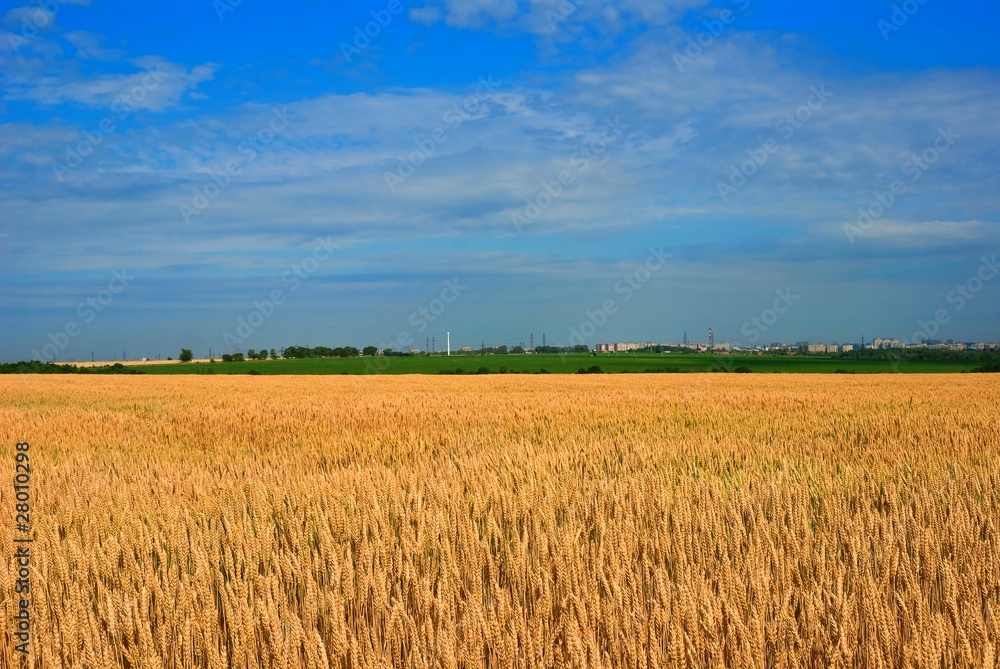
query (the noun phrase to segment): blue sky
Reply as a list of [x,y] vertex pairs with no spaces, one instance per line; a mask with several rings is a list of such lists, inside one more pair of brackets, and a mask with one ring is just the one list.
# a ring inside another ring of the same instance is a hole
[[5,4],[0,31],[0,359],[147,357],[291,345],[417,345],[451,330],[453,346],[541,341],[549,343],[706,339],[748,345],[800,340],[851,342],[866,338],[1000,340],[1000,279],[994,280],[1000,236],[1000,50],[996,46],[1000,7],[987,1],[797,3],[762,0],[575,2],[571,0],[390,0],[334,7],[317,1],[199,0],[162,5],[76,0]]

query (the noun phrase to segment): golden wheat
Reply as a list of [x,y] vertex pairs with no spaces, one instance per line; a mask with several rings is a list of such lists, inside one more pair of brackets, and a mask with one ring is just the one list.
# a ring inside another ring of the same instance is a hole
[[[574,377],[0,377],[0,460],[13,478],[14,443],[30,440],[32,464],[32,652],[24,665],[12,646],[15,567],[9,558],[0,574],[4,667],[696,667],[959,666],[996,668],[1000,619],[1000,410],[991,376],[831,376],[617,375]],[[0,546],[11,547],[14,534],[12,485],[1,482]]]

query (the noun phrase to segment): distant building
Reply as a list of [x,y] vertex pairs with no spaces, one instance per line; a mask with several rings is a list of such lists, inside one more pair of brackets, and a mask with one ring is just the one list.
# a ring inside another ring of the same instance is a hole
[[617,342],[613,343],[602,343],[594,345],[597,352],[624,352],[642,349],[646,347],[646,344],[630,342]]

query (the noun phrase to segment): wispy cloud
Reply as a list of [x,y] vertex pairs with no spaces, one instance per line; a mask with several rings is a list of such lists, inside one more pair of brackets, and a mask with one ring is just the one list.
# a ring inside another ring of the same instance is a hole
[[502,30],[523,30],[539,35],[552,36],[565,30],[571,35],[584,28],[609,35],[616,35],[629,28],[639,25],[661,27],[675,22],[689,10],[705,6],[710,0],[672,0],[660,2],[650,2],[646,0],[623,0],[612,3],[589,3],[582,0],[434,0],[411,11],[411,17],[426,24],[442,19],[447,25],[460,28]]
[[[217,66],[206,64],[185,68],[156,57],[143,57],[129,60],[127,73],[87,75],[62,71],[46,71],[33,76],[23,73],[9,76],[3,98],[8,101],[30,101],[40,105],[76,104],[92,107],[108,109],[128,98],[131,106],[152,111],[160,111],[181,104],[185,94],[197,88],[198,84],[211,79]],[[130,96],[132,89],[147,89],[148,95]],[[161,84],[153,88],[147,85],[150,79]]]

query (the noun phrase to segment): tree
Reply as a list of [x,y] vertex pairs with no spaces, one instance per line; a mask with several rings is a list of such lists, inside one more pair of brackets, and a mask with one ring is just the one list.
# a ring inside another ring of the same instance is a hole
[[377,351],[378,351],[377,347],[369,345],[364,347],[362,352],[364,356],[373,356],[377,355]]
[[510,352],[513,354],[521,354],[525,353],[525,349],[521,346],[518,345],[511,348]]
[[278,357],[274,348],[271,348],[270,351],[270,355],[271,359],[277,359],[277,357]]
[[193,360],[193,355],[191,349],[182,349],[179,357],[179,361],[183,363],[189,362]]

